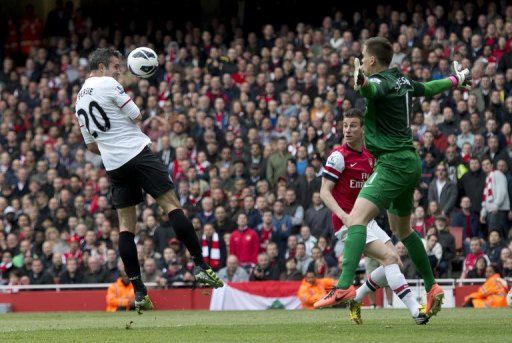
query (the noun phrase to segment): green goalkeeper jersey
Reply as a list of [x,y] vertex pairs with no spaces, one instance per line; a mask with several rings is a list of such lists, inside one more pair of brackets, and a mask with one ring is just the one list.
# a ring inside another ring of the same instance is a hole
[[423,83],[412,80],[403,74],[396,67],[371,75],[366,86],[361,88],[360,92],[367,100],[365,115],[365,144],[367,149],[376,157],[389,152],[409,150],[414,150],[411,128],[411,120],[412,100],[413,96],[431,96],[451,88],[452,84],[449,79],[445,79]]

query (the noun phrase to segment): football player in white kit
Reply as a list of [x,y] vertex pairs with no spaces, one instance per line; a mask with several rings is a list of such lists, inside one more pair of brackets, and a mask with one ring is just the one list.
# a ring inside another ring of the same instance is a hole
[[113,203],[117,209],[120,229],[119,252],[127,273],[134,287],[136,297],[135,306],[138,312],[151,309],[153,305],[142,282],[140,269],[134,237],[136,222],[136,205],[143,201],[142,189],[154,197],[159,206],[167,213],[177,238],[184,243],[194,260],[195,266],[194,273],[196,281],[215,288],[222,287],[223,283],[203,259],[201,246],[191,223],[185,215],[174,192],[174,186],[164,165],[149,149],[151,141],[140,129],[138,125],[141,119],[141,114],[139,109],[126,93],[117,79],[120,74],[121,54],[118,50],[102,48],[93,52],[89,59],[90,74],[77,94],[76,113],[83,137],[89,151],[101,155],[111,186]]

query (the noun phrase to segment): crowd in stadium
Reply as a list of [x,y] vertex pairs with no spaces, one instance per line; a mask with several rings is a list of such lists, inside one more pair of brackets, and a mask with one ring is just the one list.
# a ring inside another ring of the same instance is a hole
[[[391,66],[419,81],[449,77],[452,59],[471,69],[473,87],[470,91],[452,90],[432,99],[416,98],[410,124],[423,165],[423,177],[414,195],[415,207],[411,224],[422,237],[437,277],[485,278],[488,265],[505,277],[512,277],[512,50],[512,6],[500,7],[501,2],[488,1],[412,4],[399,9],[379,4],[367,14],[333,11],[319,23],[298,23],[295,27],[264,25],[261,32],[243,32],[236,20],[226,24],[215,20],[205,29],[190,24],[175,28],[172,22],[144,27],[107,28],[95,26],[95,19],[59,1],[47,18],[38,18],[29,5],[23,17],[8,19],[0,73],[0,284],[103,283],[118,279],[118,222],[101,158],[86,150],[74,113],[75,96],[88,74],[88,56],[95,48],[113,46],[125,55],[138,46],[151,46],[159,55],[160,68],[152,79],[136,79],[124,66],[120,81],[143,113],[142,129],[153,141],[151,148],[167,166],[180,199],[200,238],[206,260],[225,281],[301,280],[309,269],[319,277],[340,275],[342,247],[332,236],[331,214],[320,199],[322,165],[333,147],[342,143],[342,119],[344,111],[353,107],[364,108],[364,101],[353,89],[353,59],[361,56],[362,42],[370,36],[388,37],[395,51]],[[193,282],[188,254],[174,234],[166,214],[161,212],[149,195],[138,208],[137,244],[144,282],[155,282],[163,287]],[[418,277],[402,243],[397,243],[407,279]],[[388,228],[384,214],[378,221]]]

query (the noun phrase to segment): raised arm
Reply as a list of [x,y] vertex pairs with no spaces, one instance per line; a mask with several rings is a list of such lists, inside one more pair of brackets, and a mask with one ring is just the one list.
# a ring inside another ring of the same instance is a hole
[[460,88],[471,89],[471,74],[469,69],[460,70],[459,62],[455,61],[453,63],[453,74],[446,78],[439,80],[435,80],[423,83],[412,81],[414,89],[414,96],[422,96],[431,97],[435,95],[443,92],[452,88],[458,87]]
[[443,92],[452,88],[453,86],[452,82],[449,77],[444,79],[436,80],[422,83],[422,82],[411,81],[414,89],[413,96],[420,96],[431,97],[435,95]]

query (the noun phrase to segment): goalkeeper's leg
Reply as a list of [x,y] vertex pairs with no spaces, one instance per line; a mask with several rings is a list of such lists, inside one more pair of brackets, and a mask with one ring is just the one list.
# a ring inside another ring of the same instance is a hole
[[366,233],[368,222],[376,216],[379,212],[379,208],[373,203],[367,199],[358,197],[346,223],[348,230],[343,258],[342,272],[337,285],[324,297],[314,304],[315,308],[329,307],[345,301],[352,300],[355,296],[355,290],[353,283],[357,267],[366,244]]
[[366,245],[365,254],[374,258],[381,262],[382,266],[376,269],[369,277],[366,283],[361,287],[361,294],[359,294],[359,289],[356,295],[356,300],[361,301],[363,293],[374,292],[378,289],[386,285],[386,281],[389,286],[408,308],[412,316],[418,324],[426,324],[428,321],[428,316],[422,311],[420,311],[420,305],[416,300],[405,278],[398,265],[399,258],[390,240],[386,244],[381,240],[376,240]]
[[388,218],[392,230],[404,244],[408,251],[408,253],[417,270],[424,280],[427,297],[426,311],[429,316],[435,315],[440,311],[443,299],[444,299],[444,292],[441,287],[437,284],[422,241],[418,234],[411,229],[410,224],[410,215],[408,215],[401,217],[388,211]]

